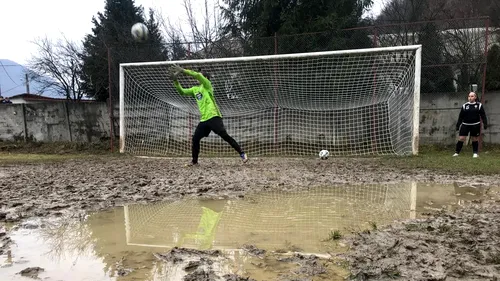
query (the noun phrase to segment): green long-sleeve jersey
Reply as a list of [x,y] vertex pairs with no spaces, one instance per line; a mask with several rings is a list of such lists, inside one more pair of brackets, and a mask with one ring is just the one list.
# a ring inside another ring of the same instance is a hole
[[174,85],[176,89],[181,95],[194,97],[196,101],[201,115],[200,122],[206,121],[216,116],[222,117],[222,115],[215,100],[213,93],[213,88],[211,82],[205,77],[201,73],[186,69],[185,68],[184,73],[193,77],[199,81],[201,85],[192,87],[188,89],[184,89],[177,80],[174,81]]

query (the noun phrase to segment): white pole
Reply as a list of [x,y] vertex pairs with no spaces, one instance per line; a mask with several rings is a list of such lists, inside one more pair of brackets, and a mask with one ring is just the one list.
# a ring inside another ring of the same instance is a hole
[[124,107],[124,70],[122,65],[120,65],[119,74],[119,123],[120,141],[120,145],[119,147],[120,153],[123,153],[125,149],[125,128]]
[[128,205],[124,205],[124,221],[126,236],[126,245],[130,245],[130,234],[131,236],[130,229],[130,225],[129,212]]
[[412,149],[413,155],[418,155],[419,147],[419,126],[420,118],[419,120],[420,112],[420,98],[421,76],[421,58],[422,46],[420,45],[416,50],[415,59],[414,90],[413,113],[413,130]]
[[410,193],[410,219],[415,219],[416,217],[416,212],[418,189],[417,183],[414,181],[411,182]]

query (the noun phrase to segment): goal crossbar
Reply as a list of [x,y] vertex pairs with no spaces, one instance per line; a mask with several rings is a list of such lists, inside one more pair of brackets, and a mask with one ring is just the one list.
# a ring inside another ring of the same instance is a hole
[[167,65],[176,64],[201,64],[231,62],[248,61],[271,60],[275,60],[293,58],[321,57],[325,56],[349,54],[375,53],[412,50],[421,49],[421,45],[407,45],[403,46],[383,47],[344,50],[324,51],[316,52],[298,53],[252,56],[235,57],[217,58],[199,59],[187,60],[165,61],[142,62],[124,63],[120,63],[120,67],[135,66],[151,66],[169,64]]

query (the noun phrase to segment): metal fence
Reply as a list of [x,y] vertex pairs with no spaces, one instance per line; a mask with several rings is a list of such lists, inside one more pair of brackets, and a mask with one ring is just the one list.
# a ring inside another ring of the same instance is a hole
[[483,95],[485,91],[486,65],[487,52],[491,44],[497,42],[498,30],[489,26],[489,17],[479,17],[477,18],[449,19],[403,23],[396,23],[350,28],[338,31],[333,31],[285,35],[276,34],[270,37],[252,38],[246,40],[235,38],[219,40],[215,42],[199,42],[167,43],[170,49],[183,48],[184,52],[181,56],[172,56],[173,60],[186,59],[212,58],[244,56],[282,54],[349,49],[411,45],[416,44],[422,44],[423,48],[422,61],[422,92],[467,92],[472,84],[478,85],[478,93]]

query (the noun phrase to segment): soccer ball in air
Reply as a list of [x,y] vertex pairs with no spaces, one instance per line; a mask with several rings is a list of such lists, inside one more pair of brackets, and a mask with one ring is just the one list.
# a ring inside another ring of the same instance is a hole
[[135,41],[142,42],[147,40],[148,36],[148,30],[146,25],[142,23],[136,23],[132,26],[131,31],[132,37],[133,37]]
[[327,150],[321,150],[319,153],[319,155],[320,159],[324,160],[328,159],[329,155],[329,151]]

